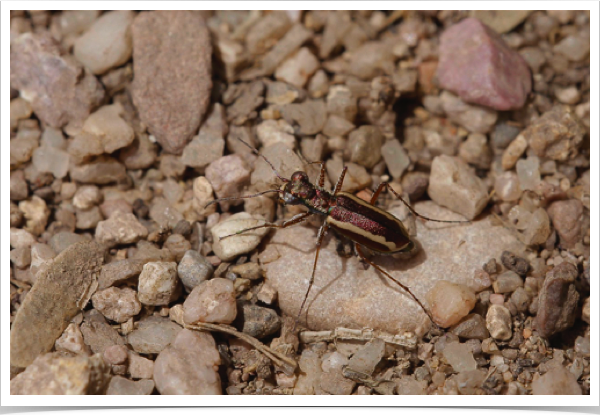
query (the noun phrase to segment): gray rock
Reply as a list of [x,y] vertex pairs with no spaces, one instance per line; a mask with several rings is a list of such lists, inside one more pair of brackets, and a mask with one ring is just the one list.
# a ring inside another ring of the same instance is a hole
[[241,318],[243,322],[242,331],[247,334],[255,338],[260,339],[276,332],[280,329],[282,323],[280,318],[274,310],[249,304],[245,304],[242,308],[242,313]]
[[58,254],[62,252],[71,246],[77,243],[82,242],[88,242],[88,240],[82,235],[71,232],[60,232],[50,237],[49,245],[52,250]]
[[152,379],[154,368],[154,361],[143,357],[134,352],[129,351],[128,356],[128,366],[127,370],[129,375],[134,379]]
[[349,134],[348,149],[350,152],[350,160],[353,162],[366,167],[367,168],[371,168],[377,164],[381,158],[383,136],[379,128],[375,126],[361,126]]
[[166,318],[155,316],[150,316],[139,321],[138,327],[131,332],[127,337],[128,342],[136,352],[143,354],[159,353],[173,341],[177,335],[182,329],[179,325]]
[[489,337],[489,333],[486,324],[485,319],[481,315],[473,313],[468,315],[462,319],[455,325],[452,327],[451,332],[462,338],[469,339],[474,339],[483,340]]
[[11,366],[26,367],[39,355],[50,351],[54,345],[56,339],[63,333],[69,322],[87,303],[97,287],[97,277],[104,259],[104,251],[96,244],[92,242],[74,245],[57,256],[52,263],[37,278],[36,284],[32,287],[16,314],[11,329],[10,345],[11,353]]
[[211,333],[191,331],[184,328],[177,336],[172,344],[159,354],[154,364],[154,379],[157,389],[162,395],[175,394],[210,395],[218,395],[222,393],[220,377],[217,370],[222,361]]
[[188,250],[179,263],[177,269],[178,275],[188,293],[192,291],[197,286],[204,281],[208,280],[214,272],[214,268],[210,262],[203,256],[196,251],[192,250]]

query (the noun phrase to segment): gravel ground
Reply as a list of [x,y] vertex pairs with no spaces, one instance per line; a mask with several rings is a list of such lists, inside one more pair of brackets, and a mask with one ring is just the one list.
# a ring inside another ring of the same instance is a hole
[[[590,32],[589,11],[247,12],[11,11],[11,211],[11,394],[590,394]],[[368,257],[419,298],[437,325],[409,295],[358,258],[351,244],[331,231],[323,240],[315,280],[297,325],[295,320],[308,287],[320,217],[278,231],[264,229],[225,239],[219,237],[271,221],[280,222],[304,211],[303,206],[279,206],[272,192],[262,197],[208,202],[279,188],[273,170],[238,139],[262,151],[283,178],[303,169],[314,183],[319,169],[305,161],[324,161],[326,189],[336,183],[344,165],[349,168],[342,189],[368,201],[377,185],[386,181],[422,215],[436,219],[468,221],[454,224],[420,221],[391,192],[383,192],[376,204],[402,220],[417,248],[408,254]]]

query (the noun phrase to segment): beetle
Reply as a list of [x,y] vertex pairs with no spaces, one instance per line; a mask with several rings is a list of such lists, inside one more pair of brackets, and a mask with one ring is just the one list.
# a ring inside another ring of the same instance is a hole
[[206,206],[223,201],[251,198],[271,193],[278,193],[282,205],[302,205],[309,210],[279,224],[270,222],[238,231],[232,234],[220,237],[220,240],[262,228],[286,228],[300,223],[315,214],[325,218],[317,233],[316,252],[308,288],[297,315],[296,322],[298,321],[313,284],[321,245],[324,237],[330,228],[354,243],[355,250],[361,259],[399,286],[421,307],[435,326],[438,326],[431,313],[411,291],[409,287],[398,281],[366,256],[363,247],[381,255],[386,255],[409,252],[415,249],[415,244],[402,222],[391,214],[375,205],[380,194],[386,188],[403,202],[412,214],[425,220],[446,223],[466,223],[471,221],[453,221],[432,219],[417,213],[386,181],[379,185],[368,202],[350,193],[341,190],[348,167],[344,166],[332,192],[327,191],[324,187],[326,168],[323,162],[309,162],[308,164],[320,164],[320,171],[317,185],[310,182],[307,173],[303,171],[295,171],[289,179],[281,176],[270,161],[261,153],[243,140],[237,138],[255,154],[263,159],[271,168],[277,178],[283,182],[280,188],[263,191],[252,195],[217,199],[210,202]]

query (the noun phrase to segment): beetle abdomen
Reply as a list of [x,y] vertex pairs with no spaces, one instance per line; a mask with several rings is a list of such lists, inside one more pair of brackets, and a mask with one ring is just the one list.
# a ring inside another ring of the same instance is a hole
[[410,242],[409,236],[401,221],[390,214],[348,193],[341,192],[336,195],[336,205],[330,209],[327,221],[337,232],[372,250],[383,253],[397,252],[408,246]]

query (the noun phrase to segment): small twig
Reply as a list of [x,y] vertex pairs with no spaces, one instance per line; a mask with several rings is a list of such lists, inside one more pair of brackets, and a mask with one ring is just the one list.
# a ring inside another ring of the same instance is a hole
[[184,324],[184,328],[192,330],[205,331],[216,331],[232,335],[243,340],[261,352],[270,359],[278,366],[282,368],[284,372],[289,375],[293,374],[297,366],[296,361],[284,355],[273,350],[256,339],[244,333],[238,331],[234,328],[226,325],[198,322],[192,325]]
[[326,331],[302,331],[299,336],[301,342],[307,344],[322,341],[329,341],[341,339],[367,341],[377,338],[381,339],[387,343],[401,346],[410,349],[415,349],[417,344],[417,337],[412,333],[408,332],[401,334],[394,335],[380,331],[376,331],[372,329],[351,329],[340,327],[334,330]]

